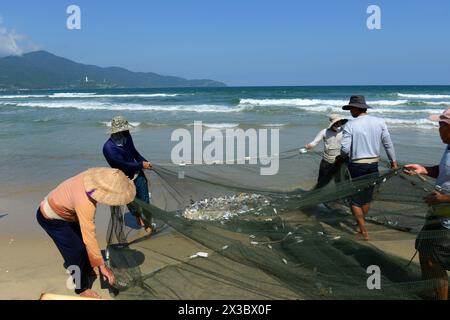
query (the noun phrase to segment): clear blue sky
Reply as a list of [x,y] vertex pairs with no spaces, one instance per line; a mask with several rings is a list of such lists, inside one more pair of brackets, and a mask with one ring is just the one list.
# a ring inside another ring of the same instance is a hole
[[[415,1],[411,0],[314,0],[309,1],[293,0],[130,0],[98,0],[46,1],[2,0],[0,6],[3,35],[13,31],[27,38],[20,43],[29,50],[31,43],[40,48],[76,61],[103,66],[120,66],[136,71],[148,71],[191,78],[210,78],[223,81],[230,85],[341,85],[364,84],[450,84],[450,0]],[[66,29],[66,7],[71,4],[80,5],[82,13],[82,31],[70,31]],[[369,31],[366,26],[367,8],[371,4],[380,5],[382,12],[382,30]]]

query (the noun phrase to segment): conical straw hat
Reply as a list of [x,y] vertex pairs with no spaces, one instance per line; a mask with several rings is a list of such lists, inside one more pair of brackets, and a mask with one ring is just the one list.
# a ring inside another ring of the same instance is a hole
[[86,192],[95,200],[100,203],[112,206],[125,205],[133,201],[136,195],[136,189],[134,184],[123,172],[118,169],[104,168],[92,168],[84,172],[84,184]]

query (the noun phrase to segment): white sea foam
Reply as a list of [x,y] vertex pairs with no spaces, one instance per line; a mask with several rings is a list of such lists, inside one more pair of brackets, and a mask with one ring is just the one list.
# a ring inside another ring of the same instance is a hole
[[[287,124],[276,124],[272,123],[264,124],[252,124],[232,123],[202,123],[203,126],[209,128],[223,129],[230,128],[244,127],[246,128],[267,127],[276,127],[274,128],[287,126]],[[188,127],[191,127],[195,124],[189,123],[191,124],[187,124]]]
[[[53,100],[49,101],[17,102],[14,103],[6,102],[0,102],[0,105],[11,105],[19,107],[61,109],[70,108],[82,110],[106,110],[119,111],[123,110],[132,111],[150,111],[173,112],[198,112],[219,113],[240,112],[245,110],[249,111],[253,110],[256,106],[249,106],[241,105],[234,107],[223,105],[211,105],[207,104],[197,105],[155,105],[105,102],[92,100],[64,101],[58,101]],[[386,107],[376,107],[369,110],[370,113],[387,114],[385,113],[406,114],[438,114],[442,113],[443,108],[423,108],[403,106],[398,108]],[[342,110],[341,105],[337,106],[336,105],[323,104],[321,105],[295,106],[293,107],[307,112],[328,113],[333,112],[346,114],[349,112]]]
[[242,110],[241,108],[235,108],[224,105],[150,105],[138,104],[116,103],[112,103],[93,101],[67,101],[63,102],[59,101],[52,101],[44,102],[39,101],[35,102],[19,103],[14,104],[19,107],[41,108],[60,109],[70,108],[82,110],[104,110],[121,111],[125,110],[132,111],[148,111],[191,112],[214,112],[219,113],[234,112],[238,112]]
[[263,124],[263,126],[268,127],[282,127],[288,125],[286,124],[275,124],[269,123],[271,124]]
[[389,108],[380,108],[378,109],[370,109],[369,112],[372,113],[379,113],[384,114],[389,113],[410,114],[440,114],[442,113],[442,109],[399,109]]
[[450,95],[446,95],[438,94],[440,95],[426,94],[407,94],[397,93],[398,96],[403,98],[420,99],[443,99],[450,98]]
[[134,98],[132,97],[144,98],[163,97],[173,97],[180,96],[180,94],[171,94],[157,93],[155,94],[127,94],[109,95],[97,95],[94,97],[113,97],[111,98],[118,97],[124,97],[129,98],[127,97]]
[[161,127],[170,126],[170,124],[164,123],[160,123],[148,122],[144,124],[146,125],[144,126],[153,127]]
[[438,123],[432,121],[428,119],[400,119],[384,118],[385,122],[391,127],[415,127],[423,129],[433,129],[438,127]]
[[[407,108],[409,109],[403,108],[372,108],[374,109],[369,109],[369,113],[377,113],[384,114],[388,113],[409,114],[415,114],[419,113],[426,114],[438,114],[442,113],[442,109],[413,109]],[[298,107],[298,109],[311,112],[318,112],[322,113],[331,112],[340,113],[344,113],[348,114],[349,112],[344,110],[340,107],[336,107],[324,105],[318,106]]]
[[54,93],[54,94],[47,96],[50,98],[81,98],[92,97],[96,95],[96,93]]
[[43,117],[45,118],[34,119],[33,122],[38,123],[44,123],[49,122],[56,119],[49,117]]
[[0,99],[18,99],[35,98],[45,98],[48,96],[46,95],[0,95]]
[[146,98],[167,97],[175,97],[181,94],[168,94],[164,93],[146,94],[108,94],[86,93],[55,93],[50,95],[0,95],[0,99],[16,99],[39,98],[62,99],[100,98]]
[[376,100],[374,101],[369,101],[368,103],[369,105],[380,106],[396,106],[405,105],[410,101],[406,100]]
[[[332,106],[341,107],[347,104],[349,100],[338,100],[316,99],[303,99],[295,98],[293,99],[240,99],[240,105],[243,106],[306,106],[325,105]],[[408,100],[376,100],[368,102],[369,105],[380,106],[389,106],[404,105],[408,103]]]
[[163,93],[147,94],[106,94],[86,93],[56,93],[47,97],[52,98],[58,98],[56,99],[63,98],[144,98],[165,97],[175,97],[180,95],[178,94],[167,94]]
[[240,99],[240,106],[310,106],[322,104],[330,105],[335,106],[342,106],[349,102],[344,100],[333,100],[311,99]]
[[450,101],[438,101],[436,102],[429,101],[425,102],[420,102],[423,103],[424,105],[437,106],[446,106],[450,107]]
[[234,128],[239,126],[239,123],[203,123],[203,126],[209,128],[223,129],[224,128]]

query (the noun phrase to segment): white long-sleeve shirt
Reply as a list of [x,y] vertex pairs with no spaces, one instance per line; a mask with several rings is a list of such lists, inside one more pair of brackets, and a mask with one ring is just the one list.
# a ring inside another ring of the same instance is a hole
[[394,147],[388,130],[385,121],[380,118],[368,115],[360,116],[348,122],[343,129],[342,146],[341,150],[343,154],[349,157],[351,161],[360,159],[380,157],[380,148],[382,144],[390,161],[395,161],[396,159]]
[[335,131],[331,129],[322,129],[317,135],[312,142],[308,143],[313,147],[317,146],[323,139],[324,144],[323,159],[329,163],[334,163],[337,156],[340,155],[341,150],[342,130]]

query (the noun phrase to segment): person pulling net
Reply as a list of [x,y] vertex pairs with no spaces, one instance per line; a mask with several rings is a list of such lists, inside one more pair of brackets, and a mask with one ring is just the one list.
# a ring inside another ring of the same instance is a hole
[[[280,154],[280,173],[270,177],[254,175],[256,168],[251,165],[227,165],[159,166],[155,164],[151,173],[153,204],[147,204],[135,199],[135,204],[141,207],[144,215],[151,215],[158,221],[199,244],[205,254],[196,255],[189,252],[176,255],[170,250],[163,253],[159,244],[142,237],[134,238],[122,217],[124,211],[122,207],[113,207],[108,236],[108,250],[110,254],[110,265],[118,280],[114,292],[118,299],[230,298],[234,297],[273,299],[373,299],[424,299],[423,292],[437,286],[433,279],[421,279],[420,267],[415,263],[408,265],[408,259],[355,240],[353,233],[342,227],[352,221],[348,211],[342,209],[346,198],[368,188],[374,188],[374,199],[371,214],[378,224],[373,226],[373,239],[386,243],[413,238],[413,234],[398,231],[404,224],[411,233],[417,230],[426,212],[426,205],[420,200],[429,190],[429,183],[380,163],[380,173],[330,184],[324,188],[313,189],[320,155],[311,151],[300,155],[296,149]],[[367,268],[372,265],[380,266],[382,286],[380,290],[369,290]],[[171,261],[157,267],[154,258],[163,254]],[[330,210],[323,203],[341,204]],[[183,241],[171,237],[175,246]]]

